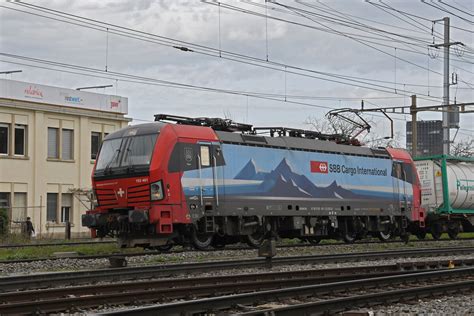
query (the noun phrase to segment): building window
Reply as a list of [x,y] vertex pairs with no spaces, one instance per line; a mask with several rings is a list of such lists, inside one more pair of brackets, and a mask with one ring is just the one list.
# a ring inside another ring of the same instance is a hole
[[23,156],[25,155],[26,141],[26,126],[22,125],[15,125],[14,144],[14,154]]
[[12,212],[12,220],[15,221],[22,221],[26,220],[27,214],[27,193],[21,193],[15,192],[14,195],[14,200]]
[[69,222],[72,214],[72,204],[73,200],[72,198],[72,194],[64,193],[66,194],[62,194],[61,213],[61,221],[62,223]]
[[5,208],[10,208],[10,193],[8,192],[0,192],[0,209]]
[[72,160],[73,158],[73,130],[67,129],[62,129],[62,151],[61,158],[64,160]]
[[91,159],[94,160],[97,158],[97,153],[98,155],[99,150],[102,140],[102,134],[99,132],[92,132],[91,135]]
[[[13,155],[12,154],[19,156],[25,156],[26,152],[26,125],[14,125],[13,136],[10,130],[11,124],[0,123],[0,155]],[[13,141],[13,146],[10,146],[10,141],[14,140]],[[15,138],[11,139],[11,137],[12,136]]]
[[9,139],[9,125],[7,124],[0,124],[0,154],[8,155]]
[[56,222],[57,220],[58,200],[58,193],[47,193],[47,221]]
[[58,159],[59,157],[58,139],[59,137],[59,130],[58,128],[54,128],[48,127],[48,158],[54,158]]
[[105,138],[109,133],[91,132],[91,160],[96,160],[102,143]]

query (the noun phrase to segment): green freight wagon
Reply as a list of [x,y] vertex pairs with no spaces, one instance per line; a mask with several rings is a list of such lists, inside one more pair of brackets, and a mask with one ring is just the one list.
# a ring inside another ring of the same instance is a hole
[[466,158],[443,155],[423,157],[414,158],[421,184],[421,204],[426,212],[426,230],[419,232],[418,237],[423,239],[427,231],[430,232],[434,239],[439,239],[442,233],[447,232],[452,239],[455,239],[460,231],[474,231],[474,158]]

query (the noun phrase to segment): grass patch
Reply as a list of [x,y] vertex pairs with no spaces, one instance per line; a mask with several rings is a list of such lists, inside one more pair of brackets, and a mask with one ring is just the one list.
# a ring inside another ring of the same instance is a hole
[[76,252],[82,255],[102,255],[118,253],[139,253],[143,252],[143,248],[136,248],[122,249],[118,248],[116,244],[92,244],[90,245],[72,245],[50,246],[46,246],[36,247],[35,245],[19,248],[10,248],[0,249],[0,260],[14,260],[27,259],[46,258],[53,257],[53,253],[58,252]]

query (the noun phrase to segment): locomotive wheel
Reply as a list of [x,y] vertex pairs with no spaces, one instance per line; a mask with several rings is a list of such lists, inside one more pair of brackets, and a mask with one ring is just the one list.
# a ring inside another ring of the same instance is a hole
[[343,235],[343,241],[348,244],[351,244],[355,242],[356,241],[356,237],[355,233],[351,232],[344,232]]
[[389,241],[392,237],[392,235],[391,231],[380,231],[379,233],[378,231],[378,236],[377,236],[381,242],[385,242]]
[[426,236],[426,232],[424,231],[418,231],[416,234],[417,238],[420,240],[424,240]]
[[156,249],[160,251],[165,252],[170,251],[173,246],[173,244],[169,243],[168,244],[159,246],[156,247]]
[[264,238],[264,234],[259,230],[258,231],[250,235],[247,235],[244,237],[245,241],[249,247],[254,248],[259,248],[262,243]]
[[212,247],[216,249],[224,249],[226,245],[225,238],[217,236],[214,236],[212,243]]
[[448,234],[450,238],[450,239],[455,240],[453,239],[457,239],[459,231],[460,230],[456,227],[457,228],[449,228],[448,230]]
[[316,245],[320,243],[321,239],[321,237],[307,237],[306,240],[311,244]]
[[433,232],[431,232],[431,234],[434,240],[439,240],[441,237],[441,232],[437,231]]
[[201,250],[205,250],[209,249],[209,248],[213,242],[213,235],[207,234],[199,233],[194,230],[191,239],[192,244],[196,249]]
[[442,233],[441,226],[438,224],[434,224],[431,229],[431,234],[433,238],[433,239],[438,240],[441,238]]
[[406,233],[404,233],[400,235],[400,239],[406,244],[408,244],[408,243],[410,239],[410,234],[405,232]]

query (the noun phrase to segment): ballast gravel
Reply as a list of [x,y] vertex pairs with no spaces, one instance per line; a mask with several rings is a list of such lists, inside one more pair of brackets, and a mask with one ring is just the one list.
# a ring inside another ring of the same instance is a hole
[[[317,255],[380,251],[402,249],[432,248],[474,246],[474,240],[459,240],[451,241],[428,242],[419,242],[406,245],[402,243],[375,243],[371,244],[333,245],[298,247],[293,247],[277,248],[277,256]],[[131,257],[127,257],[128,266],[132,266],[180,263],[209,261],[216,260],[226,260],[250,258],[255,258],[257,255],[257,250],[253,249],[237,250],[200,251],[193,251],[173,252],[158,254],[146,254],[139,256]],[[109,262],[108,258],[92,259],[61,258],[59,259],[27,262],[7,263],[0,263],[0,276],[37,273],[44,272],[53,272],[109,268]],[[408,259],[389,260],[389,263],[404,262]],[[448,260],[459,259],[464,258],[460,256],[450,256]],[[419,261],[424,259],[416,258],[411,261]],[[381,261],[376,261],[379,265]],[[354,265],[353,262],[348,265]]]
[[[384,306],[375,306],[370,309],[355,310],[361,312],[366,311],[368,315],[474,315],[474,293],[472,294],[437,297],[432,299],[418,299],[408,302]],[[447,247],[474,246],[474,240],[460,240],[458,241],[446,241],[404,244],[400,243],[380,244],[363,244],[278,248],[278,256],[308,255],[380,251],[387,250]],[[154,264],[162,264],[250,258],[255,258],[258,252],[252,248],[247,250],[192,251],[164,253],[157,255],[147,255],[126,258],[129,266],[136,266]],[[85,260],[70,258],[18,263],[0,263],[0,276],[30,274],[46,272],[92,269],[104,269],[109,268],[109,259],[89,259]],[[474,255],[459,255],[455,256],[412,258],[402,258],[385,260],[324,264],[284,265],[276,265],[270,269],[266,268],[253,268],[222,270],[218,270],[211,273],[199,273],[199,276],[209,276],[264,272],[271,271],[292,271],[310,269],[321,269],[359,266],[393,264],[405,262],[426,261],[436,260],[441,261],[472,259]],[[84,311],[88,313],[93,313],[118,310],[122,308],[132,308],[133,306],[104,306]],[[184,275],[177,275],[174,277],[193,277],[197,275],[191,273]]]
[[[399,303],[391,305],[380,305],[369,308],[356,308],[337,315],[392,316],[466,316],[470,316],[474,315],[474,293],[462,295],[462,294],[440,296],[435,298],[415,299],[403,303]],[[136,305],[102,306],[86,312],[95,313],[111,312],[128,309],[150,306],[154,304],[145,304],[140,306]],[[284,307],[285,304],[279,303],[273,303],[269,302],[259,307],[264,308],[273,308]],[[286,304],[296,304],[303,303],[301,300],[285,300]],[[217,313],[217,315],[224,315],[227,313]],[[234,311],[232,314],[238,314],[238,311]]]
[[445,296],[438,297],[436,298],[416,299],[410,302],[393,304],[394,305],[375,307],[372,309],[367,309],[368,312],[375,316],[403,316],[414,315],[421,316],[444,315],[453,315],[461,316],[474,315],[474,293],[470,293],[472,294]]

